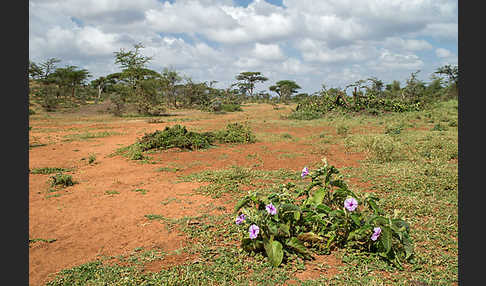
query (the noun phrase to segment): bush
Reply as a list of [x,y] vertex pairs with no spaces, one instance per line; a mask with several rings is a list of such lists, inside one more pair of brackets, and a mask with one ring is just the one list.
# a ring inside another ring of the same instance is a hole
[[171,127],[167,127],[162,131],[158,130],[153,133],[146,134],[137,142],[142,152],[153,148],[163,149],[176,148],[192,150],[197,149],[202,149],[210,147],[214,141],[214,136],[210,133],[200,133],[188,131],[185,126],[177,125]]
[[233,104],[229,103],[231,104],[222,104],[221,107],[221,111],[226,112],[231,112],[242,111],[241,105],[237,104]]
[[215,139],[222,143],[252,143],[256,142],[256,138],[247,125],[243,125],[239,123],[232,123],[227,125],[225,130],[215,132]]
[[312,259],[311,250],[328,254],[334,248],[345,248],[362,252],[376,253],[399,268],[402,268],[402,262],[411,260],[414,253],[412,240],[409,235],[410,229],[408,223],[396,216],[385,215],[383,210],[378,205],[378,198],[368,194],[362,197],[349,190],[345,182],[333,177],[340,172],[334,167],[327,164],[311,173],[306,170],[302,172],[302,178],[309,176],[311,181],[306,188],[299,189],[292,183],[281,185],[278,191],[265,196],[258,192],[251,192],[235,205],[236,224],[240,225],[241,233],[241,247],[248,252],[264,252],[272,265],[277,266],[295,256],[305,259]]
[[128,156],[134,160],[140,160],[144,158],[143,152],[152,149],[163,149],[178,148],[188,150],[194,150],[210,148],[215,142],[224,143],[253,143],[256,141],[255,136],[247,125],[243,125],[239,123],[231,123],[226,126],[226,129],[213,132],[205,132],[201,133],[188,131],[185,126],[175,125],[172,127],[167,126],[163,131],[158,130],[152,133],[147,133],[134,144],[128,147],[123,151],[128,151]]
[[52,180],[51,186],[55,186],[60,185],[64,187],[75,185],[72,179],[72,176],[70,175],[59,173],[58,173],[55,175],[50,177]]

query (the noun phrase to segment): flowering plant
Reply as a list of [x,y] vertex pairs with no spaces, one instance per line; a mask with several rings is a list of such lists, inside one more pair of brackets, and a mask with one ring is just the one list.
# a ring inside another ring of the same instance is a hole
[[333,177],[340,172],[333,166],[329,166],[325,160],[324,165],[311,173],[306,167],[303,178],[309,176],[311,181],[306,188],[300,189],[293,183],[279,186],[278,191],[265,195],[259,192],[251,192],[239,201],[235,207],[236,223],[241,226],[242,234],[241,246],[245,250],[251,252],[264,251],[272,265],[277,266],[295,254],[305,259],[312,259],[312,251],[328,254],[332,249],[343,247],[376,253],[400,268],[403,261],[411,259],[413,254],[413,245],[409,235],[409,224],[398,218],[399,211],[392,216],[384,216],[384,212],[376,203],[380,200],[374,196],[368,194],[360,196],[348,189],[347,184],[342,180]]

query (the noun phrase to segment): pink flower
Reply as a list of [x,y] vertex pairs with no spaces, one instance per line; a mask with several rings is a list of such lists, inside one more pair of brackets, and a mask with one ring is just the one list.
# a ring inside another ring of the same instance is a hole
[[259,231],[259,227],[257,225],[253,224],[249,227],[249,235],[250,239],[255,239],[258,235]]
[[371,240],[376,241],[379,237],[381,233],[381,229],[380,227],[376,227],[372,230],[374,231],[371,237]]
[[301,176],[303,178],[308,175],[309,175],[309,171],[307,167],[304,167],[302,171]]
[[240,214],[236,219],[235,223],[239,225],[240,224],[246,219],[246,216],[244,214]]
[[357,207],[358,203],[356,199],[351,197],[351,198],[346,199],[344,202],[344,207],[349,211],[354,211]]
[[277,210],[273,204],[271,203],[268,205],[266,205],[266,209],[269,214],[273,215],[277,214]]

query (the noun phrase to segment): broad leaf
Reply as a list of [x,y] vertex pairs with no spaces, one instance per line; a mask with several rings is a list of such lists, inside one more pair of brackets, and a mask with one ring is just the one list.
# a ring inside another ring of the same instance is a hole
[[317,205],[322,204],[324,197],[326,193],[326,189],[322,188],[320,188],[313,193],[311,202],[312,201],[314,205]]
[[283,259],[283,254],[282,245],[279,241],[273,240],[265,240],[264,243],[264,248],[267,255],[269,259],[271,264],[274,266],[279,266],[281,263]]
[[406,255],[405,256],[405,260],[408,260],[414,253],[413,245],[411,241],[408,237],[405,236],[403,239],[403,244]]
[[388,253],[390,250],[392,246],[392,233],[390,228],[385,226],[381,227],[381,234],[379,238],[379,239],[383,246],[385,250],[385,253]]
[[270,235],[276,236],[278,233],[278,225],[275,223],[271,221],[269,221],[267,225],[269,232]]

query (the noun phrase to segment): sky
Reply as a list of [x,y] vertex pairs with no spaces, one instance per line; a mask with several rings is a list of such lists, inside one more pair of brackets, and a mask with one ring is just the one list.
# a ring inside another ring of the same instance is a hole
[[261,72],[269,81],[256,84],[255,91],[265,90],[279,80],[293,80],[303,88],[298,92],[312,93],[320,90],[322,86],[342,88],[359,80],[376,77],[386,84],[398,79],[404,86],[411,73],[420,70],[417,78],[430,83],[431,76],[441,65],[458,65],[458,2],[448,0],[333,0],[167,0],[29,0],[29,59],[37,63],[45,62],[49,58],[62,59],[56,66],[74,65],[88,70],[94,78],[121,71],[121,67],[115,63],[114,52],[132,50],[135,44],[142,43],[141,55],[152,57],[147,67],[161,73],[164,68],[175,69],[180,75],[189,77],[196,82],[218,81],[214,86],[218,88],[227,88],[236,81],[236,75],[246,71]]

